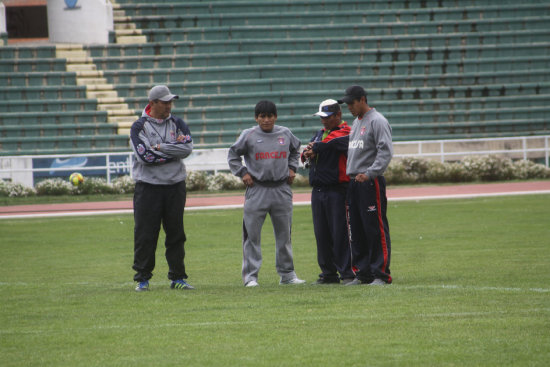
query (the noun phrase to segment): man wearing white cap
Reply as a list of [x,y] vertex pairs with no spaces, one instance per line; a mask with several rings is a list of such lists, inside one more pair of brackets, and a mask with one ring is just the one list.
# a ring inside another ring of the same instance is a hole
[[337,101],[329,99],[321,103],[315,116],[319,116],[324,127],[315,134],[300,157],[309,169],[309,180],[312,187],[312,194],[311,201],[314,229],[317,245],[317,258],[321,273],[315,284],[337,284],[341,281],[345,284],[353,280],[355,276],[351,266],[351,253],[347,226],[345,201],[349,178],[346,174],[346,165],[350,128],[347,123],[342,121],[342,112]]
[[183,217],[186,198],[186,170],[183,160],[192,152],[193,144],[189,128],[183,120],[171,114],[172,101],[180,97],[171,93],[166,85],[157,85],[151,89],[148,95],[149,102],[139,119],[133,123],[130,133],[131,144],[134,154],[132,175],[136,183],[134,195],[134,261],[133,268],[136,272],[134,279],[138,283],[135,291],[147,291],[155,264],[155,255],[161,223],[166,233],[165,245],[166,249],[165,254],[169,269],[168,276],[172,289],[194,289],[185,280],[187,276],[184,263],[184,244],[186,239],[183,222]]

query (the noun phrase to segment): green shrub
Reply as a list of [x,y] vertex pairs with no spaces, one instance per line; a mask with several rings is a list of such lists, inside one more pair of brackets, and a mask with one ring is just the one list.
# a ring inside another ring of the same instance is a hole
[[533,161],[525,160],[521,160],[514,162],[513,169],[514,167],[513,173],[515,178],[520,179],[531,179],[535,178],[539,179],[544,178],[550,178],[550,169],[545,167],[544,165],[534,163]]
[[76,187],[77,194],[83,194],[87,195],[98,194],[107,194],[116,193],[114,189],[113,184],[108,183],[105,179],[101,178],[93,177],[86,177],[83,183]]
[[21,184],[17,183],[6,182],[0,179],[0,197],[22,197],[33,196],[37,194],[36,189],[25,186]]
[[207,189],[208,183],[208,176],[207,172],[201,171],[187,171],[186,187],[188,191],[202,191]]
[[34,186],[38,195],[68,195],[77,193],[77,188],[67,181],[60,178],[55,178],[51,179],[48,179],[41,181]]
[[389,183],[394,184],[421,183],[447,183],[478,181],[491,181],[515,179],[527,179],[546,178],[550,177],[550,169],[543,165],[528,161],[521,160],[515,162],[508,158],[491,155],[467,157],[461,162],[442,162],[431,160],[424,160],[409,157],[392,160],[384,175]]
[[481,181],[490,181],[505,180],[514,178],[513,169],[513,163],[511,159],[494,155],[489,155],[487,156],[469,156],[463,159],[463,164],[468,172],[469,170],[475,178]]
[[[392,160],[385,173],[386,180],[390,184],[435,183],[449,183],[479,181],[488,181],[518,179],[539,179],[550,178],[550,169],[543,165],[527,160],[512,161],[511,159],[492,155],[486,156],[473,156],[467,157],[461,162],[443,162],[432,160],[426,160],[410,157]],[[33,189],[17,183],[7,182],[0,180],[0,197],[20,197],[36,195],[74,195],[107,194],[124,194],[133,192],[135,184],[131,176],[121,176],[108,183],[104,178],[86,177],[81,185],[75,187],[66,180],[60,178],[48,179],[38,182]],[[203,171],[189,171],[186,182],[188,191],[211,191],[245,189],[241,179],[227,172],[211,175]],[[307,175],[296,174],[293,187],[309,187],[309,182]]]
[[115,193],[123,194],[132,193],[134,192],[135,184],[134,180],[128,175],[124,176],[122,176],[118,177],[112,181],[113,191]]
[[207,177],[207,190],[210,191],[230,190],[239,189],[244,189],[245,185],[242,181],[242,179],[230,173],[219,173]]
[[302,175],[297,173],[293,182],[293,186],[300,187],[308,187],[309,185],[309,176],[305,175]]
[[407,170],[401,159],[397,159],[391,161],[384,174],[387,181],[392,184],[404,184],[417,182],[415,176],[410,174]]

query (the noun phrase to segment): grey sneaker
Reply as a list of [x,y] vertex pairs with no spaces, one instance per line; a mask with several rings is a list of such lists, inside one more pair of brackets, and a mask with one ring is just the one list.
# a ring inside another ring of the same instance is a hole
[[258,282],[254,280],[251,280],[245,284],[245,287],[255,287],[259,286]]
[[354,281],[355,278],[346,278],[341,280],[343,281],[341,282],[343,285],[347,285],[351,282]]
[[367,284],[369,283],[359,280],[361,279],[356,278],[346,283],[345,282],[345,286],[365,285]]
[[282,285],[292,285],[303,284],[307,281],[297,278],[298,277],[294,278],[284,281],[281,279],[279,284]]
[[371,285],[386,285],[387,283],[383,280],[379,278],[374,279],[371,283],[368,284]]

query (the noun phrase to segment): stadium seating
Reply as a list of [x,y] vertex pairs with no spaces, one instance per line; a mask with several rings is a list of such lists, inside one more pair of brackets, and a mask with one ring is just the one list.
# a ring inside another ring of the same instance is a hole
[[[173,112],[183,117],[191,127],[196,147],[228,147],[244,129],[254,125],[253,108],[258,99],[270,99],[278,104],[279,123],[290,127],[305,143],[320,125],[317,117],[311,116],[322,99],[339,97],[350,84],[364,84],[369,94],[369,103],[385,114],[392,125],[395,140],[493,137],[550,133],[550,9],[547,1],[477,0],[393,0],[338,0],[330,2],[322,0],[214,0],[160,1],[118,0],[114,3],[116,40],[133,35],[145,36],[147,42],[83,46],[86,57],[77,61],[90,63],[102,79],[87,86],[82,73],[67,70],[72,57],[60,57],[53,45],[0,47],[0,155],[30,152],[72,152],[127,149],[127,130],[132,121],[117,122],[122,135],[116,136],[117,126],[101,106],[115,98],[100,97],[103,84],[112,89],[137,116],[147,104],[147,91],[155,84],[165,84],[182,97],[175,103]],[[354,119],[343,105],[344,120]],[[43,139],[33,147],[32,139]],[[29,130],[29,120],[37,128]]]

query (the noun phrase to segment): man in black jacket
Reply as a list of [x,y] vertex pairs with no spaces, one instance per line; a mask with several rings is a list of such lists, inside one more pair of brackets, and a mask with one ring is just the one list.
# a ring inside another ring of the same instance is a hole
[[342,121],[342,112],[337,101],[330,99],[322,102],[319,107],[319,111],[313,115],[320,116],[324,128],[318,131],[311,140],[300,157],[309,170],[309,184],[313,187],[311,200],[314,228],[317,245],[317,257],[321,272],[315,284],[327,284],[353,281],[354,275],[351,265],[351,256],[346,215],[346,195],[349,178],[346,174],[346,167],[350,128],[347,123]]

